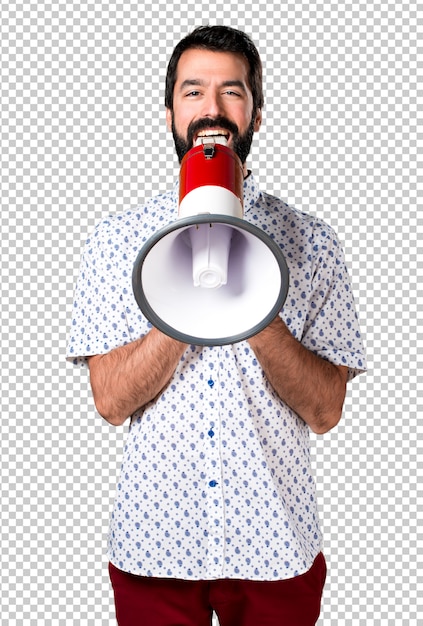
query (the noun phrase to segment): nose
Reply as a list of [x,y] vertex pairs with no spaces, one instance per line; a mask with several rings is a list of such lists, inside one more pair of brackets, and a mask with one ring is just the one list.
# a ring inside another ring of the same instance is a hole
[[208,93],[203,102],[202,113],[202,117],[215,118],[224,113],[224,108],[223,103],[219,95],[215,93]]

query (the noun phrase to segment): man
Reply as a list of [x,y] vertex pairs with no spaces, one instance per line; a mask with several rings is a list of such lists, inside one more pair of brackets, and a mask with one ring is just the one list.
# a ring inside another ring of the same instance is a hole
[[366,368],[348,276],[339,243],[329,226],[260,191],[245,163],[254,133],[261,127],[263,102],[261,63],[255,46],[243,32],[221,26],[198,28],[176,46],[168,66],[165,101],[167,126],[172,130],[179,161],[202,133],[224,134],[244,165],[244,217],[275,237],[283,251],[290,270],[290,288],[283,310],[269,326],[250,339],[224,347],[188,346],[151,327],[136,305],[131,286],[132,266],[141,247],[158,228],[177,219],[178,188],[152,199],[143,207],[102,221],[86,244],[77,288],[68,358],[89,366],[91,385],[97,410],[110,424],[119,425],[132,417],[110,529],[109,542],[110,572],[119,624],[162,626],[176,624],[202,626],[210,623],[214,609],[222,626],[270,624],[311,625],[317,621],[326,571],[309,456],[309,429],[321,435],[335,426],[341,417],[347,381]]

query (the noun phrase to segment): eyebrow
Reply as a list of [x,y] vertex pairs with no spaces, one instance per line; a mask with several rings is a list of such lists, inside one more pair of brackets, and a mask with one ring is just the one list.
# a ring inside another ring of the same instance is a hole
[[[180,91],[183,91],[185,88],[193,86],[205,86],[205,81],[198,79],[187,79],[182,82],[180,87]],[[247,91],[245,85],[242,81],[238,80],[227,80],[222,83],[220,87],[237,87],[241,89],[245,94]]]

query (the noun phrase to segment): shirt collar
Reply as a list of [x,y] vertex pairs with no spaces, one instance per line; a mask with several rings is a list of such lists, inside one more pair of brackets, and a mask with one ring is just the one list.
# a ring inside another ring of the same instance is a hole
[[253,175],[249,169],[247,177],[244,180],[243,186],[244,196],[244,213],[248,212],[252,207],[256,205],[260,197],[261,193]]

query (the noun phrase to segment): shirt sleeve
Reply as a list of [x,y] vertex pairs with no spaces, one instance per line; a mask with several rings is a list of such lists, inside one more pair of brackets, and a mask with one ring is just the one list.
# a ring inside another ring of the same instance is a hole
[[107,222],[103,222],[95,230],[92,236],[87,240],[81,261],[79,275],[75,289],[72,320],[69,336],[66,356],[67,360],[83,367],[87,362],[87,357],[99,354],[105,354],[115,347],[130,342],[128,327],[122,295],[122,278],[115,275],[114,252],[113,246],[107,234]]
[[366,370],[366,359],[348,271],[346,265],[343,251],[334,232],[328,225],[321,223],[316,223],[313,233],[312,242],[314,262],[308,315],[301,341],[303,345],[323,358],[337,365],[343,365],[349,367],[349,380]]

